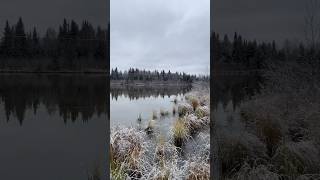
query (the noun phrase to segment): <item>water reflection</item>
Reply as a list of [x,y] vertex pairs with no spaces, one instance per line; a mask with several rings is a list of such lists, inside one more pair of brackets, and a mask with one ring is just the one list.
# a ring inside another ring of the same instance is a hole
[[212,91],[211,98],[212,96],[213,102],[212,107],[210,108],[217,109],[220,103],[223,107],[225,110],[229,104],[232,104],[232,108],[235,109],[246,99],[249,98],[256,93],[258,93],[260,88],[260,84],[262,83],[262,77],[257,74],[258,75],[238,76],[213,76]]
[[[160,87],[158,86],[154,87],[146,86],[142,87],[138,86],[111,86],[110,91],[110,123],[111,127],[138,127],[138,129],[144,129],[152,118],[154,112],[156,113],[161,122],[158,125],[159,130],[167,132],[176,117],[172,112],[173,108],[177,109],[177,105],[173,102],[176,98],[179,102],[183,98],[185,94],[191,90],[192,86],[176,86]],[[160,110],[167,111],[170,115],[164,117],[160,117]],[[141,116],[142,121],[137,121],[137,117]]]
[[110,94],[111,98],[117,100],[119,96],[124,96],[124,97],[129,99],[130,100],[136,100],[140,98],[157,97],[159,96],[163,98],[166,96],[171,96],[180,94],[184,94],[191,90],[192,86],[193,85],[188,85],[190,86],[155,86],[157,87],[149,86],[111,86],[110,90]]
[[5,118],[8,122],[13,119],[17,119],[22,126],[25,116],[27,110],[32,110],[35,116],[37,113],[40,105],[44,105],[49,116],[57,112],[63,118],[64,122],[70,121],[74,122],[78,119],[82,119],[83,121],[87,121],[95,115],[99,116],[103,114],[107,113],[107,105],[109,100],[105,94],[107,88],[106,77],[101,75],[37,75],[26,74],[22,75],[0,75],[0,108],[4,108]]

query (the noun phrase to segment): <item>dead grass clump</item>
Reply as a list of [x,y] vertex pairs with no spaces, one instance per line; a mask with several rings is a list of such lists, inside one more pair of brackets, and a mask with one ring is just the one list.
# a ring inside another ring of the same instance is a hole
[[195,112],[196,116],[200,119],[206,116],[209,116],[210,115],[210,111],[208,107],[206,106],[201,106],[197,108]]
[[201,162],[191,162],[190,164],[189,162],[188,171],[186,176],[186,180],[209,180],[210,178],[210,167],[209,163]]
[[121,178],[127,174],[132,174],[131,170],[135,170],[139,168],[139,159],[143,152],[144,145],[143,142],[144,142],[142,133],[132,128],[124,128],[122,129],[112,130],[110,143],[110,152],[112,177],[115,179]]
[[180,117],[184,116],[190,113],[192,113],[193,109],[191,105],[186,103],[182,103],[184,104],[179,104],[178,107],[178,113]]
[[188,139],[190,135],[189,134],[190,132],[188,127],[187,124],[184,119],[180,118],[176,120],[173,126],[172,131],[173,136],[174,144],[179,147]]
[[189,131],[192,132],[198,131],[198,130],[202,128],[204,124],[203,124],[202,120],[197,118],[195,115],[191,114],[188,115],[184,118],[187,124],[187,127],[189,127]]
[[199,105],[199,101],[195,98],[194,98],[192,99],[191,100],[191,104],[193,108],[193,111],[195,111]]

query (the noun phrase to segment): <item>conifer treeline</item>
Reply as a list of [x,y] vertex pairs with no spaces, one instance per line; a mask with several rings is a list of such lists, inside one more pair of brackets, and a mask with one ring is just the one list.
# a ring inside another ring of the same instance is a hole
[[202,76],[190,75],[183,72],[184,73],[177,73],[179,72],[172,73],[169,69],[168,73],[163,70],[159,72],[158,70],[153,71],[147,70],[140,70],[136,68],[130,68],[128,69],[130,70],[122,72],[116,68],[115,69],[111,69],[110,76],[110,80],[124,80],[128,81],[132,80],[147,81],[175,81],[192,82],[196,80],[209,81],[209,76]]
[[283,61],[303,61],[315,59],[320,59],[320,53],[319,49],[312,48],[301,43],[294,43],[289,41],[285,41],[284,46],[280,48],[276,45],[275,41],[269,42],[271,43],[253,41],[246,40],[239,34],[235,33],[233,39],[231,39],[225,34],[223,38],[217,33],[213,32],[211,35],[211,51],[214,63],[235,64],[248,68],[257,69],[261,69],[270,62]]
[[40,36],[35,26],[31,32],[26,32],[23,21],[20,17],[16,24],[12,25],[7,21],[6,22],[2,37],[0,43],[0,56],[3,62],[0,62],[4,68],[7,62],[10,66],[10,61],[18,62],[11,59],[18,59],[22,61],[30,61],[36,59],[43,59],[42,64],[46,63],[49,65],[55,65],[55,69],[59,67],[64,68],[68,65],[71,67],[77,63],[86,63],[81,61],[78,59],[86,59],[87,62],[89,58],[94,65],[94,61],[103,61],[105,63],[108,52],[107,44],[108,46],[109,29],[104,29],[100,27],[95,28],[87,21],[83,21],[80,26],[74,20],[68,21],[64,18],[62,25],[59,26],[58,30],[51,28],[47,29],[43,36]]

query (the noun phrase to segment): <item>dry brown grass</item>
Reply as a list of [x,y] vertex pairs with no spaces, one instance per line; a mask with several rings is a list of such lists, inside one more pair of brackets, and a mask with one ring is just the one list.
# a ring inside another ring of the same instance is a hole
[[180,118],[175,121],[175,122],[172,129],[173,137],[175,145],[180,146],[188,139],[190,135],[189,134],[190,132],[188,127],[184,119],[182,118]]
[[193,111],[195,111],[199,105],[199,101],[197,99],[193,98],[192,100],[191,98],[191,104],[193,108]]
[[210,178],[210,167],[209,163],[203,162],[190,162],[188,170],[186,180],[209,180]]

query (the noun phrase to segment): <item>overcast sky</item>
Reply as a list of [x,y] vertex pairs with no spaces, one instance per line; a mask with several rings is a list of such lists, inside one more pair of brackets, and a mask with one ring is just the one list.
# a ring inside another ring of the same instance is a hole
[[212,4],[213,22],[213,30],[222,34],[232,34],[236,31],[245,37],[251,39],[255,38],[258,40],[266,40],[268,41],[275,40],[282,43],[286,39],[293,39],[304,40],[304,19],[307,0],[214,0]]
[[43,32],[47,27],[52,27],[57,28],[57,26],[61,24],[64,18],[71,19],[75,19],[79,23],[85,19],[92,23],[96,26],[97,25],[107,27],[107,15],[108,13],[107,0],[0,0],[0,31],[2,35],[4,25],[7,18],[11,24],[16,23],[19,17],[22,17],[27,30],[35,26],[39,28],[39,30]]
[[190,73],[195,74],[209,74],[210,27],[210,0],[116,0],[111,0],[110,7],[111,37],[111,51],[110,60],[111,68],[117,67],[122,70],[126,70],[130,67],[143,68],[150,70],[160,69]]

